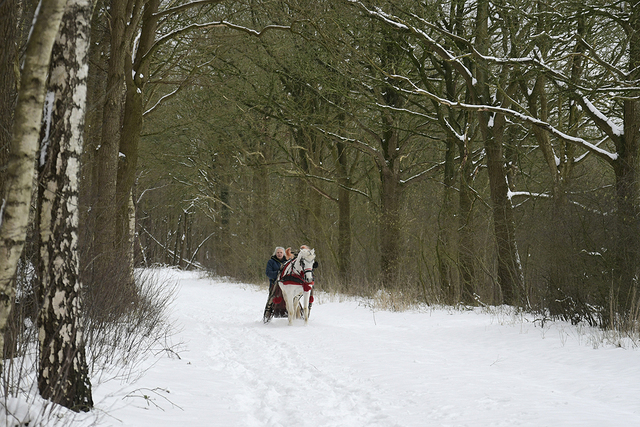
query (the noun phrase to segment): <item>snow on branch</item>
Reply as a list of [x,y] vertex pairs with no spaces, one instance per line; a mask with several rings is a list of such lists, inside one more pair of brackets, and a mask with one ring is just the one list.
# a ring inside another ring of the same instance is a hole
[[466,135],[458,133],[453,127],[447,118],[444,118],[443,122],[444,122],[447,131],[455,138],[460,141],[464,143],[466,139]]
[[599,56],[597,50],[589,43],[582,37],[579,34],[575,36],[577,41],[584,45],[591,52],[590,56],[583,54],[581,54],[584,58],[602,66],[608,70],[622,78],[624,80],[629,80],[630,74],[625,72],[606,61]]
[[154,17],[162,17],[181,12],[187,10],[191,8],[212,4],[217,4],[222,3],[223,0],[202,0],[200,1],[195,1],[176,6],[154,14]]
[[397,17],[386,13],[379,8],[372,10],[365,6],[360,0],[345,0],[355,5],[369,15],[401,30],[413,33],[422,39],[427,45],[431,49],[444,59],[452,64],[471,87],[475,86],[475,80],[471,72],[464,64],[459,57],[454,56],[444,47],[425,32],[403,22]]
[[377,159],[381,162],[384,162],[384,157],[381,152],[374,147],[359,140],[358,139],[348,138],[333,132],[324,129],[319,127],[314,127],[318,130],[327,136],[332,137],[346,144],[348,144],[359,150],[372,156]]
[[452,101],[438,96],[430,92],[419,87],[407,77],[398,75],[389,75],[389,77],[406,82],[414,89],[410,90],[399,88],[396,89],[408,93],[425,96],[441,104],[454,108],[472,111],[484,111],[502,114],[515,118],[545,130],[557,137],[565,141],[582,147],[610,163],[617,161],[618,155],[607,151],[594,144],[591,143],[582,138],[569,135],[557,129],[549,123],[533,117],[508,108],[486,105],[482,105],[462,103],[458,101]]
[[426,114],[415,111],[409,109],[396,107],[389,105],[383,104],[376,102],[374,105],[382,110],[388,110],[400,113],[406,113],[410,115],[425,119],[429,121],[436,121],[438,118]]
[[[540,51],[534,50],[528,57],[502,58],[483,54],[476,49],[472,41],[450,32],[443,28],[413,13],[407,13],[410,17],[416,20],[426,28],[437,32],[458,43],[466,46],[469,53],[461,56],[457,56],[440,44],[426,32],[407,22],[398,17],[385,12],[379,7],[369,8],[361,0],[345,0],[358,7],[367,14],[401,31],[412,33],[423,41],[427,47],[444,60],[450,63],[465,80],[470,90],[475,90],[476,81],[472,73],[462,61],[462,57],[471,55],[480,60],[496,64],[507,64],[518,65],[529,64],[542,70],[555,79],[556,84],[571,86],[574,90],[585,91],[590,89],[581,86],[560,71],[551,67],[538,55]],[[597,111],[593,106],[585,103],[585,107],[604,132],[614,141],[622,135],[622,129],[614,124]],[[591,53],[591,57],[583,54],[586,59],[604,67],[624,80],[628,80],[630,73],[626,73],[599,57],[596,50],[578,36],[578,41],[585,44]],[[571,141],[585,146],[588,150],[594,151],[602,155],[609,161],[613,155],[598,149],[594,150],[587,142],[583,141]],[[572,137],[568,139],[561,133],[547,124],[533,123],[546,129],[568,142]],[[627,91],[637,89],[633,87],[627,87],[623,89],[608,88],[602,89],[607,91],[616,90],[623,90]]]
[[[434,24],[423,18],[413,13],[409,15],[425,26],[444,35],[448,38],[458,43],[464,44],[469,49],[470,53],[462,56],[468,56],[472,54],[476,57],[486,61],[501,64],[521,64],[538,62],[536,58],[532,56],[521,57],[517,58],[500,58],[498,57],[485,55],[479,52],[475,47],[472,41],[463,37],[446,30],[446,29]],[[418,30],[411,30],[414,32],[418,32]]]
[[[425,26],[444,35],[448,38],[458,43],[464,44],[474,56],[485,61],[497,64],[532,64],[543,69],[558,79],[582,90],[577,84],[557,70],[551,68],[545,62],[537,53],[539,54],[539,50],[535,49],[530,56],[520,57],[512,57],[502,58],[483,54],[478,51],[472,41],[448,31],[444,28],[433,23],[415,14],[412,13],[409,15]],[[602,66],[625,80],[629,79],[630,73],[627,73],[604,60],[600,57],[595,49],[581,37],[577,35],[577,41],[584,44],[590,51],[592,55],[579,54],[586,59]],[[417,31],[412,29],[413,33]]]
[[[205,239],[201,241],[201,243],[197,246],[188,262],[189,264],[194,265],[195,259],[197,255],[199,250],[203,247],[204,243],[217,233],[215,232],[210,233]],[[196,262],[199,266],[200,264]]]
[[[577,163],[585,159],[591,153],[590,151],[586,151],[586,152],[577,157],[576,156],[573,160],[574,163]],[[603,138],[598,142],[594,144],[594,145],[599,147],[600,145],[609,139],[609,138],[610,137],[606,136]]]
[[201,64],[193,68],[189,74],[189,76],[183,80],[177,88],[173,91],[161,97],[153,106],[143,113],[143,117],[144,116],[154,111],[162,102],[171,97],[172,97],[178,93],[195,73],[195,71],[210,63],[212,61],[208,61],[203,64]]
[[474,88],[477,82],[469,68],[462,62],[462,58],[471,55],[484,61],[499,64],[533,64],[538,66],[563,81],[571,81],[565,76],[551,68],[538,58],[533,55],[529,56],[513,58],[503,58],[485,55],[479,52],[471,41],[465,38],[454,34],[434,24],[415,14],[410,14],[410,16],[417,20],[426,27],[442,34],[450,39],[467,46],[469,53],[461,55],[455,55],[430,36],[427,32],[405,22],[398,17],[387,13],[376,7],[375,10],[368,9],[360,0],[345,0],[357,6],[369,15],[380,20],[385,23],[403,31],[409,32],[420,38],[430,49],[444,60],[452,64],[464,79],[467,83],[470,89]]
[[596,107],[584,96],[577,98],[582,106],[583,106],[599,128],[615,142],[617,143],[624,134],[624,128],[615,124]]
[[149,191],[151,191],[164,188],[168,186],[168,184],[164,184],[166,185],[157,186],[159,187],[148,188],[142,191],[140,195],[138,197],[136,201],[136,204],[139,204],[143,196]]
[[292,31],[292,26],[274,25],[270,25],[263,27],[260,31],[234,24],[223,20],[224,21],[218,21],[198,24],[196,23],[180,28],[165,35],[157,40],[145,55],[140,67],[142,67],[142,63],[150,60],[150,59],[161,46],[168,41],[172,40],[183,34],[199,29],[201,30],[213,28],[228,28],[243,32],[256,37],[260,37],[269,31],[273,30]]
[[544,193],[537,193],[526,191],[514,191],[508,190],[507,195],[507,199],[511,200],[515,197],[539,198],[550,198],[552,197],[548,194]]
[[444,162],[440,162],[427,169],[420,172],[406,179],[402,180],[400,180],[400,183],[404,185],[410,183],[410,182],[418,180],[425,177],[428,177],[431,172],[437,171],[443,167],[444,166]]
[[273,30],[284,30],[288,31],[291,30],[291,26],[275,25],[269,25],[264,27],[259,31],[225,21],[220,21],[217,23],[213,23],[213,26],[224,27],[244,32],[248,34],[256,37],[260,37],[268,31]]
[[150,113],[154,111],[163,101],[173,96],[179,92],[182,87],[182,85],[181,85],[173,91],[163,96],[150,108],[143,113],[143,117]]
[[222,20],[224,21],[218,21],[199,24],[197,23],[178,29],[169,33],[157,40],[154,46],[163,44],[165,41],[176,38],[178,36],[193,30],[199,29],[220,28],[228,28],[240,31],[260,38],[265,33],[270,30],[291,30],[291,26],[273,25],[265,26],[262,30],[258,31],[250,28],[235,24]]

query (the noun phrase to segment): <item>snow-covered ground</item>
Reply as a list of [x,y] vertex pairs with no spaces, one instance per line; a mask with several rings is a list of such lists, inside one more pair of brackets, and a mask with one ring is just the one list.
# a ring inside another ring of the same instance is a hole
[[105,382],[94,387],[95,412],[78,418],[80,426],[101,413],[98,425],[142,427],[277,426],[627,426],[640,426],[640,350],[603,345],[594,331],[585,331],[563,323],[546,324],[543,329],[538,323],[497,310],[492,312],[434,309],[406,312],[373,311],[367,304],[317,294],[307,327],[301,320],[289,327],[286,319],[274,319],[266,326],[261,319],[266,297],[265,288],[202,278],[196,273],[171,272],[180,282],[172,316],[181,330],[172,340],[183,342],[178,356],[167,351],[146,362],[147,371],[136,383]]

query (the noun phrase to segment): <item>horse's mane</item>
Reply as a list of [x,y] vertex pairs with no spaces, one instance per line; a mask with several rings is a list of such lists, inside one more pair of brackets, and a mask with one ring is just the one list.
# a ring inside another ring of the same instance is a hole
[[315,257],[315,251],[311,249],[307,248],[302,248],[304,249],[301,249],[298,256],[303,258],[307,260],[313,260]]
[[[298,258],[303,258],[308,261],[312,262],[315,258],[315,251],[306,245],[302,245],[298,254]],[[295,257],[294,253],[291,251],[291,247],[287,247],[285,251],[285,256],[287,260],[289,260]]]
[[315,259],[315,251],[312,249],[307,248],[309,247],[303,247],[300,251],[298,255],[299,260],[300,259],[305,259],[305,261],[309,262],[313,262]]
[[311,249],[307,245],[302,245],[300,250],[297,256],[293,254],[290,247],[285,250],[285,255],[287,260],[291,260],[295,257],[292,267],[297,271],[301,271],[300,261],[303,259],[307,262],[312,263],[315,259],[315,250]]

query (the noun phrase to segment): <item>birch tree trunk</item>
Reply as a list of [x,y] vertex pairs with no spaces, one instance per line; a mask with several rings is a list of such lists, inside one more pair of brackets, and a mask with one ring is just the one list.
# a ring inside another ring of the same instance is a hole
[[38,387],[42,397],[74,410],[89,410],[93,405],[82,331],[81,293],[82,285],[79,279],[78,228],[79,213],[78,200],[78,183],[83,137],[87,89],[88,57],[92,0],[69,0],[53,50],[46,112],[40,160],[40,185],[38,193],[39,257],[38,262],[39,280],[38,293],[42,304],[39,316],[39,356]]
[[45,91],[46,80],[52,47],[63,15],[66,0],[49,0],[41,3],[33,29],[26,48],[17,105],[15,110],[9,161],[7,167],[6,182],[2,197],[0,232],[0,348],[3,348],[5,331],[11,308],[11,303],[15,295],[15,275],[18,261],[24,246],[27,230],[35,167],[34,161],[38,145]]

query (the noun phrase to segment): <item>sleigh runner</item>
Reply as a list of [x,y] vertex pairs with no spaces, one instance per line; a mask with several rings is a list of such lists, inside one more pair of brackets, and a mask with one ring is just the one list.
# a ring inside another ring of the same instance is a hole
[[314,283],[313,274],[313,265],[315,258],[315,251],[304,247],[296,257],[286,262],[281,268],[276,281],[271,289],[265,309],[263,319],[264,323],[268,323],[273,317],[288,317],[290,325],[293,318],[305,318],[305,324],[308,320],[311,307],[313,300],[313,287]]
[[264,323],[268,323],[273,317],[278,318],[287,317],[286,305],[280,288],[276,282],[273,287],[271,287],[266,306],[265,305],[264,315],[263,319]]

